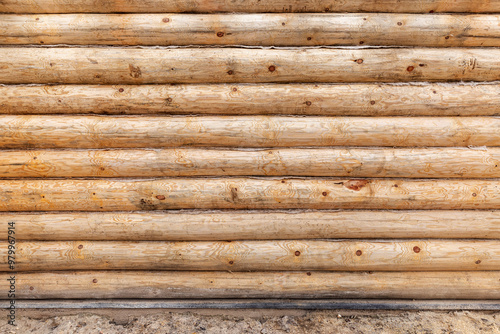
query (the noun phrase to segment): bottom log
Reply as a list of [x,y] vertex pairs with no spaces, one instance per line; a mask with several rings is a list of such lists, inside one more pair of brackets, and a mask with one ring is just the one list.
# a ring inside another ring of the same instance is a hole
[[[500,271],[480,272],[239,272],[184,272],[100,271],[84,271],[80,272],[21,273],[16,274],[16,299],[43,299],[54,298],[58,299],[149,298],[307,298],[380,298],[405,299],[500,299]],[[8,291],[10,273],[3,273],[0,285],[1,291]],[[0,298],[6,299],[6,294]]]

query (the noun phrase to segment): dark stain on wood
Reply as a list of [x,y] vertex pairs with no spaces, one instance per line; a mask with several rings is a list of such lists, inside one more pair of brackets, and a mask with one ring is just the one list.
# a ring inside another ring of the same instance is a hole
[[134,78],[139,78],[143,75],[142,74],[140,67],[138,65],[137,67],[131,64],[129,64],[129,66],[130,76]]
[[365,186],[371,182],[368,180],[350,180],[346,182],[345,181],[344,186],[347,188],[351,190],[358,191],[362,189]]

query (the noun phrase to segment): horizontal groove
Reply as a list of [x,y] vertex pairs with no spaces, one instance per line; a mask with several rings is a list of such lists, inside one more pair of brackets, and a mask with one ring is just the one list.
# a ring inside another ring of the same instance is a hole
[[182,211],[148,212],[83,212],[61,213],[46,212],[42,213],[0,213],[0,240],[8,240],[8,224],[15,225],[16,240],[39,240],[52,241],[85,240],[94,241],[98,240],[165,241],[243,240],[330,239],[436,239],[445,237],[451,239],[500,239],[500,211],[456,210],[424,211],[368,211],[364,210],[336,211],[301,211],[297,210],[285,211],[281,210],[269,211],[221,211],[186,210]]
[[[7,84],[37,83],[100,84],[196,83],[275,82],[399,82],[424,81],[498,81],[500,77],[500,49],[445,48],[435,49],[306,49],[300,50],[214,48],[210,49],[141,49],[117,48],[0,48],[0,83]],[[10,59],[17,59],[14,63]]]
[[[317,45],[342,46],[370,46],[478,47],[500,47],[500,29],[494,29],[500,26],[500,17],[496,15],[476,15],[388,14],[384,13],[372,14],[217,14],[206,15],[200,14],[169,14],[70,14],[0,15],[0,44],[15,45],[32,44],[113,45],[243,45],[270,46],[313,46]],[[73,25],[78,20],[78,26]]]
[[217,114],[236,115],[287,115],[365,116],[500,116],[500,82],[488,83],[466,84],[462,83],[450,84],[435,83],[377,84],[240,84],[135,85],[0,85],[0,114],[51,114],[55,116],[66,114],[160,115],[190,114],[209,115]]

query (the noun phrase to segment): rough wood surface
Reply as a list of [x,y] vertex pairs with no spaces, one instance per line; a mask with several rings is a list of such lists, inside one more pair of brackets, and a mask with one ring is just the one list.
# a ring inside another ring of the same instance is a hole
[[8,150],[0,151],[0,178],[37,178],[46,177],[53,178],[76,177],[168,177],[211,176],[314,176],[337,177],[393,177],[416,178],[500,178],[500,148],[420,148],[402,149],[386,148],[382,149],[350,148],[316,148],[298,149],[288,148],[259,150],[174,148],[169,149],[111,150]]
[[49,148],[152,148],[189,146],[236,147],[343,146],[395,146],[404,147],[439,146],[443,147],[466,146],[500,146],[500,118],[494,117],[348,117],[308,117],[270,116],[181,116],[174,117],[117,116],[31,116],[1,115],[0,120],[0,148],[18,149]]
[[[127,241],[17,241],[16,246],[16,263],[15,268],[17,272],[27,271],[64,270],[187,270],[204,271],[208,270],[251,271],[295,270],[369,271],[455,271],[500,270],[500,244],[496,241],[417,240],[391,241],[369,241],[279,240],[266,240],[264,241],[211,241],[177,242],[143,241],[139,242]],[[7,242],[3,240],[0,244],[1,271],[8,271],[7,256],[8,249]],[[450,272],[451,277],[456,275]]]
[[54,44],[87,45],[230,45],[285,46],[330,45],[351,45],[453,47],[500,47],[500,15],[469,15],[373,14],[348,14],[237,14],[213,15],[191,14],[104,14],[0,15],[0,44],[39,44],[41,40],[45,45]]
[[153,85],[60,85],[26,86],[18,85],[0,86],[0,114],[9,114],[180,114],[278,114],[352,116],[489,116],[500,115],[500,84],[478,84],[424,84],[403,86],[388,84],[247,84]]
[[209,212],[197,211],[188,212],[170,211],[164,212],[60,213],[27,214],[19,213],[0,213],[0,240],[7,240],[8,223],[14,222],[17,240],[158,240],[188,240],[192,241],[209,240],[325,239],[348,238],[370,239],[375,238],[441,238],[445,237],[453,239],[500,239],[500,211],[423,211],[314,211],[306,212],[290,211],[286,212],[230,211]]
[[[72,272],[63,272],[21,273],[16,282],[16,297],[20,299],[46,299],[50,298],[65,299],[92,299],[135,298],[139,299],[158,298],[295,298],[384,298],[407,299],[500,299],[499,272],[492,271],[466,272],[362,272],[189,272],[174,271],[170,272],[138,271],[84,271]],[[0,280],[0,290],[9,291],[8,280]],[[0,298],[7,298],[4,294]]]
[[312,48],[290,49],[199,48],[144,48],[32,48],[0,47],[0,83],[7,84],[41,83],[95,84],[197,83],[252,82],[394,82],[427,81],[500,81],[500,49],[452,48],[441,48],[321,49]]
[[500,180],[441,180],[365,179],[303,179],[230,178],[220,179],[192,179],[121,180],[73,180],[69,179],[55,180],[0,180],[0,211],[111,211],[185,209],[389,209],[500,209]]
[[500,12],[500,0],[481,1],[469,0],[421,0],[417,2],[413,0],[356,0],[346,1],[324,0],[236,0],[219,0],[215,1],[197,0],[188,1],[184,0],[111,0],[107,1],[83,0],[64,1],[56,0],[3,0],[0,4],[0,12],[25,13],[71,13],[76,12],[103,13],[126,12],[208,12],[409,12],[413,13],[454,12],[474,12],[481,13]]

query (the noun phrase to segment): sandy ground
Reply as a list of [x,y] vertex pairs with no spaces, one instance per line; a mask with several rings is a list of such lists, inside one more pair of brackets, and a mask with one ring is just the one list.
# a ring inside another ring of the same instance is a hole
[[132,333],[187,333],[191,334],[228,333],[234,334],[245,333],[343,333],[399,333],[420,333],[424,334],[439,333],[470,334],[481,333],[500,333],[500,312],[439,312],[421,311],[417,312],[379,311],[295,311],[260,310],[217,311],[204,310],[196,311],[142,310],[101,310],[92,312],[47,310],[48,311],[22,311],[27,314],[18,316],[18,328],[3,323],[0,327],[0,333],[36,333],[40,334],[59,333],[125,334]]

